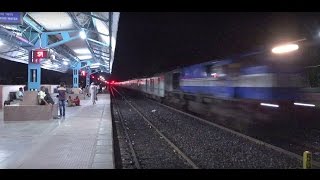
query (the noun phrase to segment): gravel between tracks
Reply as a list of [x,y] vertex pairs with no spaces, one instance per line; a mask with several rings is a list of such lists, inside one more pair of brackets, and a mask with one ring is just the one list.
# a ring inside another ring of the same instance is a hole
[[265,146],[256,143],[244,138],[210,125],[206,124],[186,115],[177,112],[159,105],[157,103],[137,97],[134,98],[130,97],[130,101],[134,103],[141,112],[164,134],[201,168],[233,168],[237,169],[242,168],[301,168],[303,163],[299,160]]
[[[161,169],[165,168],[172,169],[178,168],[177,169],[193,168],[189,164],[168,145],[155,131],[155,130],[148,125],[132,108],[118,97],[115,101],[116,101],[119,106],[124,123],[131,140],[134,149],[141,168],[146,169]],[[133,159],[129,150],[128,145],[125,144],[129,142],[125,137],[123,130],[120,124],[121,123],[117,112],[112,112],[116,113],[116,117],[115,121],[119,122],[116,125],[118,130],[121,131],[121,139],[119,140],[121,152],[123,168],[127,168],[130,169],[135,168],[133,164]]]

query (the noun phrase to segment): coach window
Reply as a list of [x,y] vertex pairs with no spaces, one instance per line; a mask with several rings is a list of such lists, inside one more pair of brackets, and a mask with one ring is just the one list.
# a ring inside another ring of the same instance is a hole
[[175,90],[179,89],[180,85],[179,82],[180,82],[179,78],[180,80],[180,73],[174,73],[173,76],[172,81],[173,89]]
[[148,88],[147,89],[148,85],[148,82],[146,78],[145,83],[146,92]]
[[213,66],[207,66],[206,69],[207,77],[211,77],[217,79],[225,76],[225,74],[223,68],[224,67],[219,66],[215,66],[211,65]]
[[150,87],[152,93],[154,90],[154,79],[150,79]]

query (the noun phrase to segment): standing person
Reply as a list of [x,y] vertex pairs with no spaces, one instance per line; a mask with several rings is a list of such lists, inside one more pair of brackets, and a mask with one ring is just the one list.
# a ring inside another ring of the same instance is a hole
[[85,89],[86,93],[86,96],[90,97],[90,93],[89,90],[90,92],[89,85],[86,85]]
[[65,84],[62,82],[60,85],[59,89],[58,87],[59,100],[59,104],[60,118],[61,116],[65,117],[65,107],[66,95],[66,91]]
[[54,101],[53,108],[52,112],[53,116],[54,119],[58,119],[59,117],[58,111],[59,107],[58,109],[59,103],[59,95],[56,95],[54,99],[52,100]]
[[102,93],[102,84],[100,84],[99,87],[99,93]]
[[97,104],[96,103],[97,89],[93,82],[92,81],[90,88],[91,99],[93,104]]

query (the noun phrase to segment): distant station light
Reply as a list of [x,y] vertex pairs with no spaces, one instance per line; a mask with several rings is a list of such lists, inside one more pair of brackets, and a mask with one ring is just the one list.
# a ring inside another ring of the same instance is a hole
[[281,54],[291,52],[299,49],[299,46],[296,44],[284,44],[286,45],[281,45],[273,48],[272,51],[273,53],[277,54]]
[[0,42],[0,46],[4,45],[4,44],[1,40]]
[[68,65],[69,63],[65,61],[63,63],[64,65]]
[[86,76],[86,72],[85,71],[81,71],[81,76]]

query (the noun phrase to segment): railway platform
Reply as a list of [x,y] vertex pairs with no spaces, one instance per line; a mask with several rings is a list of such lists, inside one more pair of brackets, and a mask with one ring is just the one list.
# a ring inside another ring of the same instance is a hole
[[3,113],[1,110],[0,119],[0,168],[3,169],[113,169],[114,167],[112,128],[110,102],[110,94],[99,94],[97,104],[93,105],[90,99],[82,100],[81,106],[71,107],[66,107],[66,118],[35,121],[17,121],[3,122]]

